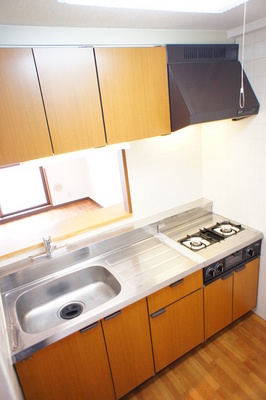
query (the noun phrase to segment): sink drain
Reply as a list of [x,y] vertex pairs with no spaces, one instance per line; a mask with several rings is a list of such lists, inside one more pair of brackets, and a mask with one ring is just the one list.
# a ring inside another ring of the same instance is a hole
[[64,319],[72,319],[80,315],[83,311],[85,305],[83,303],[79,302],[72,302],[74,303],[69,303],[60,308],[60,309],[58,312],[60,317]]

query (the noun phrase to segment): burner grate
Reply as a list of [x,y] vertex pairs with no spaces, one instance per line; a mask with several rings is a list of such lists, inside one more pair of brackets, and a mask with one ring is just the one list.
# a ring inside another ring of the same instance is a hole
[[230,221],[231,220],[227,220],[215,224],[213,227],[209,228],[214,233],[216,233],[220,235],[225,238],[236,234],[245,229],[240,225],[242,224],[237,224]]
[[192,235],[188,235],[182,239],[177,242],[181,243],[190,249],[194,251],[198,251],[203,249],[211,245],[226,239],[226,238],[236,234],[245,229],[239,224],[234,223],[229,220],[225,220],[227,221],[217,222],[215,225],[208,228],[202,228],[197,232]]
[[218,237],[217,235],[213,235],[212,233],[207,231],[204,229],[200,229],[199,231],[194,234],[190,235],[188,235],[184,238],[178,241],[182,244],[184,245],[190,249],[194,251],[198,251],[203,249],[211,245],[212,244],[216,243],[223,239],[222,237]]

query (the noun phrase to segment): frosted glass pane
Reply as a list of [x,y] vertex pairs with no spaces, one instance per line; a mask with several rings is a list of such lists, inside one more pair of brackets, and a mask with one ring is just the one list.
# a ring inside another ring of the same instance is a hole
[[20,211],[42,205],[47,204],[47,200],[39,167],[30,165],[22,165],[0,169],[0,204],[3,215],[11,214]]

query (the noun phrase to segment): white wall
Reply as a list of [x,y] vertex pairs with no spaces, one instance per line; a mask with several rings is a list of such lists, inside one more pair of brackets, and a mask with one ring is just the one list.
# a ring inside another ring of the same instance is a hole
[[167,136],[159,137],[140,141],[132,142],[131,147],[126,153],[133,211],[134,218],[143,218],[197,199],[202,197],[202,169],[201,146],[201,134],[199,126],[195,126],[186,128]]
[[[119,169],[117,149],[113,146],[106,146],[108,147],[97,149],[90,149],[86,151],[78,152],[44,159],[40,160],[40,165],[44,166],[46,173],[53,205],[54,206],[89,197],[103,207],[108,207],[117,204],[123,203],[123,199],[120,173]],[[38,160],[33,162],[38,163]]]
[[[214,203],[214,211],[259,230],[266,234],[266,28],[246,35],[245,42],[245,51],[244,68],[260,103],[260,111],[258,116],[237,122],[226,121],[206,124],[202,125],[202,154],[203,176],[203,196],[212,199]],[[263,239],[262,255],[260,265],[258,303],[256,313],[266,320],[266,245]],[[241,45],[241,36],[235,40]]]
[[120,170],[119,167],[117,150],[112,146],[107,146],[106,148],[96,149],[90,152],[89,155],[86,159],[88,175],[88,196],[103,207],[108,207],[117,204],[123,203],[123,195],[122,191]]
[[55,206],[80,199],[88,197],[88,176],[86,158],[84,157],[73,159],[69,159],[63,160],[52,157],[53,162],[49,162],[45,167],[48,182],[53,205]]
[[61,28],[30,26],[16,26],[0,25],[0,46],[22,46],[55,45],[135,45],[158,45],[181,43],[189,44],[192,43],[216,43],[233,42],[233,39],[228,39],[226,31],[190,31],[172,30],[125,29],[116,29],[110,28],[106,29],[88,28]]

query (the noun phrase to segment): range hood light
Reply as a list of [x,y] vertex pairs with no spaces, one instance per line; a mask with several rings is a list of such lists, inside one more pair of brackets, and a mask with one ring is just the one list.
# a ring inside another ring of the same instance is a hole
[[57,0],[58,2],[63,3],[96,7],[116,8],[127,9],[154,10],[166,11],[183,12],[206,13],[222,13],[242,4],[249,0],[204,0],[202,1],[194,0],[128,0]]

